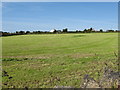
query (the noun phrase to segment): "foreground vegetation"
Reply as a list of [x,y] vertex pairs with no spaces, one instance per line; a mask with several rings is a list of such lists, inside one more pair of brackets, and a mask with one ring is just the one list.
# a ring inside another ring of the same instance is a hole
[[[109,80],[104,77],[106,74],[105,67],[109,71],[118,72],[117,64],[118,42],[118,37],[117,33],[91,33],[83,34],[85,33],[81,34],[57,34],[29,35],[16,36],[6,37],[2,37],[3,43],[3,88],[21,88],[25,87],[30,88],[50,88],[62,86],[73,87],[84,87],[83,83],[85,82],[83,77],[87,75],[94,79],[94,81],[101,85],[98,86],[99,87],[105,87],[109,88],[113,87],[117,87],[116,81],[114,81],[116,82],[111,84],[107,82],[101,83],[103,80]],[[93,86],[94,89],[97,86],[94,85]]]

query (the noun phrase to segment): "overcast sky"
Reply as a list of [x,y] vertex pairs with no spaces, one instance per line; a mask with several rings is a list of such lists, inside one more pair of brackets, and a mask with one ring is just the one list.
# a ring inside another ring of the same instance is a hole
[[29,31],[38,30],[43,30],[60,29],[67,28],[70,30],[85,30],[83,29],[92,27],[95,29],[105,29],[103,30],[112,29],[117,29],[118,27],[118,3],[116,2],[55,2],[15,2],[3,2],[1,8],[2,6],[3,13],[2,11],[3,25],[3,30],[13,32],[19,30],[31,30]]

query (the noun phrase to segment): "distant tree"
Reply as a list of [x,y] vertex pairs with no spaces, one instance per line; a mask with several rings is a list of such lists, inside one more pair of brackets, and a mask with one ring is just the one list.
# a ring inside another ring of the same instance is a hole
[[37,31],[34,31],[31,33],[35,34],[39,34],[41,32]]
[[19,34],[25,34],[25,31],[20,31]]
[[62,30],[64,31],[62,32],[68,32],[68,29],[66,28]]
[[26,31],[26,34],[30,34],[30,31]]
[[114,32],[114,30],[107,30],[107,32]]
[[0,31],[0,38],[2,35],[2,31]]
[[91,31],[93,31],[93,28],[88,29]]
[[93,28],[91,28],[86,31],[90,33],[91,32],[93,32]]
[[11,34],[8,32],[2,32],[2,36],[9,36]]
[[77,33],[80,31],[76,30],[76,34]]
[[16,34],[19,34],[19,31],[16,31]]
[[38,31],[38,34],[42,33],[40,32],[42,31]]
[[54,29],[53,33],[56,33],[57,31],[58,30]]
[[83,31],[79,30],[78,33],[79,31],[79,33]]
[[101,30],[100,28],[100,32],[103,32],[102,28]]
[[84,31],[86,34],[87,30],[88,29],[84,29],[83,33]]

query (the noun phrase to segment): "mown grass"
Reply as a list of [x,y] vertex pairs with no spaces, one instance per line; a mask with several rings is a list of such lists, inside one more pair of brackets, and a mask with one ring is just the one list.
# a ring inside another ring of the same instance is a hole
[[[3,76],[3,88],[7,87],[12,88],[14,87],[19,88],[25,87],[34,88],[48,88],[56,86],[63,86],[80,87],[84,75],[89,74],[90,76],[95,78],[95,80],[99,80],[99,76],[98,73],[99,71],[102,76],[103,72],[103,70],[105,66],[105,62],[116,71],[117,71],[117,67],[112,63],[116,62],[117,58],[115,55],[115,52],[117,55],[118,47],[118,37],[117,33],[92,33],[88,34],[55,34],[49,35],[51,34],[39,35],[26,35],[18,36],[2,37],[3,43],[3,70],[4,70],[8,73],[9,77]],[[8,79],[11,77],[13,78]]]

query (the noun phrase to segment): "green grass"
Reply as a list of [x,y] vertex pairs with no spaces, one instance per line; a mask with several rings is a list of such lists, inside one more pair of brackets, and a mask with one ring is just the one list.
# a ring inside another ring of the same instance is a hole
[[18,36],[2,37],[3,53],[3,69],[8,72],[8,74],[14,78],[10,79],[9,80],[7,76],[3,77],[3,83],[3,87],[21,87],[44,88],[52,87],[57,86],[67,86],[80,87],[81,82],[82,84],[82,79],[85,74],[89,74],[97,80],[98,80],[97,70],[98,71],[103,70],[104,64],[106,62],[112,67],[116,70],[118,69],[110,62],[114,62],[115,57],[114,53],[118,53],[118,34],[116,33],[91,33],[87,34],[54,34],[34,35],[24,35]]

